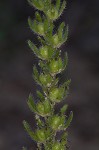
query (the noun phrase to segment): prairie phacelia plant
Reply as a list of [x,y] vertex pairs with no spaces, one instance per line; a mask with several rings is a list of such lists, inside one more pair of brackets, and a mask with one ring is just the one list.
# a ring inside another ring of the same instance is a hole
[[[66,111],[68,106],[69,105],[65,104],[61,107],[57,113],[56,113],[55,109],[56,103],[58,106],[58,103],[63,102],[63,100],[67,97],[69,89],[70,82],[71,81],[67,79],[62,85],[59,81],[60,79],[59,74],[60,74],[66,69],[68,61],[67,53],[65,51],[64,58],[62,58],[61,53],[60,47],[67,41],[68,33],[68,26],[65,26],[65,22],[61,22],[58,27],[56,31],[55,26],[55,21],[61,16],[63,12],[66,7],[66,0],[60,1],[62,0],[28,0],[29,4],[35,8],[35,17],[33,20],[29,17],[28,19],[28,23],[30,28],[37,36],[40,43],[40,46],[35,45],[31,40],[28,40],[28,44],[30,48],[34,53],[38,59],[38,66],[34,65],[33,68],[33,77],[36,82],[41,88],[41,90],[36,90],[38,99],[36,101],[30,93],[27,103],[31,111],[35,114],[36,124],[36,128],[34,131],[32,128],[28,123],[27,121],[23,121],[24,127],[27,132],[31,138],[31,139],[37,143],[37,150],[67,150],[68,148],[68,139],[67,141],[68,133],[67,128],[68,128],[72,120],[73,116],[72,110],[67,118]],[[57,136],[58,133],[61,136]],[[40,69],[37,68],[39,67]]]

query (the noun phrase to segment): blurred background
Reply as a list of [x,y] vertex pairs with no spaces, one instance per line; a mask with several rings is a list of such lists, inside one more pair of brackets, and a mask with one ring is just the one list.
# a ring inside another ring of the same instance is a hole
[[[68,51],[69,61],[68,68],[62,77],[63,81],[66,77],[71,78],[72,82],[70,88],[70,93],[68,97],[64,102],[69,104],[69,110],[73,110],[74,116],[71,126],[69,129],[69,140],[70,150],[99,150],[99,68],[99,4],[99,0],[68,0],[67,8],[61,18],[56,22],[57,26],[62,20],[69,24],[69,37],[67,43],[60,48],[64,51]],[[26,0],[0,0],[0,150],[21,150],[24,145],[30,149],[35,150],[35,145],[30,138],[26,133],[23,128],[22,122],[24,119],[29,121],[31,125],[35,126],[34,116],[29,110],[26,102],[29,94],[31,91],[35,96],[36,89],[38,87],[32,78],[32,65],[37,63],[37,59],[27,45],[27,41],[30,37],[34,42],[36,36],[32,33],[28,26],[27,21],[28,16],[34,17],[34,8],[29,6]]]

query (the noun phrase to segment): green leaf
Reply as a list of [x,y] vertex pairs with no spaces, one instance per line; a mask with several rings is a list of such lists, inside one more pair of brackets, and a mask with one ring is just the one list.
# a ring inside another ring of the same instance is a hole
[[69,106],[65,104],[61,109],[60,111],[62,115],[63,114],[66,112],[66,111],[68,107]]
[[42,45],[46,45],[46,42],[42,37],[38,36],[38,40],[40,41]]
[[36,20],[32,21],[30,17],[28,19],[28,23],[30,28],[32,31],[37,33],[37,24]]
[[68,141],[67,142],[68,133],[66,132],[65,131],[62,135],[61,140],[61,144],[64,146],[66,146]]
[[29,16],[28,21],[29,27],[32,28],[33,27],[33,23],[30,17]]
[[62,39],[63,31],[65,24],[66,23],[62,22],[59,27],[58,30],[58,36],[61,41]]
[[68,61],[68,56],[66,51],[65,56],[63,63],[63,70],[67,67]]
[[64,32],[63,37],[63,43],[67,41],[68,35],[68,29],[69,29],[68,25],[67,25]]
[[33,6],[32,0],[27,0],[30,5]]
[[64,88],[69,89],[69,86],[71,82],[71,80],[67,80],[67,81],[62,84],[64,85],[61,85],[61,88]]
[[48,70],[47,62],[46,64],[45,62],[40,60],[39,62],[39,66],[43,69],[42,70],[47,72]]
[[30,48],[34,53],[38,58],[39,56],[39,52],[37,47],[29,40],[28,39],[28,44]]
[[44,122],[38,117],[37,119],[36,117],[38,127],[40,128],[44,127]]
[[30,93],[27,103],[29,107],[32,112],[36,112],[36,105],[31,94]]
[[45,31],[47,31],[49,27],[49,24],[47,19],[44,19],[44,27]]
[[59,10],[60,6],[60,0],[56,0],[56,9]]
[[35,8],[39,10],[43,10],[44,5],[41,4],[44,4],[40,1],[42,0],[28,0],[28,1],[30,5],[35,7]]
[[66,6],[66,0],[64,0],[59,11],[59,17],[61,15]]
[[44,0],[45,5],[44,9],[45,11],[51,8],[51,0]]
[[66,122],[65,126],[66,130],[70,125],[71,122],[73,118],[73,112],[71,110],[69,117]]
[[55,80],[54,78],[54,81],[52,83],[51,88],[53,88],[58,84],[59,80],[57,77]]
[[40,5],[39,10],[43,10],[44,8],[44,4],[45,4],[43,0],[36,0],[39,5]]
[[29,135],[33,140],[37,141],[37,138],[35,134],[32,130],[29,124],[24,120],[23,123],[25,129]]
[[33,74],[34,72],[33,76],[34,80],[38,83],[39,83],[39,74],[37,69],[35,65],[33,68]]
[[51,41],[52,43],[52,37],[54,25],[51,23],[50,22],[49,27],[47,31],[46,36],[47,37],[44,37],[46,41],[47,39],[48,44],[51,43],[52,45]]
[[35,14],[36,19],[38,22],[42,22],[42,18],[39,12],[37,10]]
[[39,91],[37,91],[37,94],[41,101],[44,101],[45,98],[43,94]]

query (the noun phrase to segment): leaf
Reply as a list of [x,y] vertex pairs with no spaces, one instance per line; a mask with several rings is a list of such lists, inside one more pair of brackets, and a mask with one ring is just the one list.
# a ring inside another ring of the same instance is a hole
[[34,80],[38,83],[39,83],[39,74],[37,69],[35,65],[33,68],[33,74],[34,72],[33,76]]
[[46,45],[46,42],[42,37],[38,36],[38,40],[40,41],[42,45]]
[[41,101],[44,101],[45,98],[43,94],[39,91],[37,91],[37,94]]
[[34,53],[38,58],[39,56],[39,52],[37,47],[29,40],[28,39],[28,44],[30,48]]
[[47,40],[48,44],[52,42],[53,29],[54,27],[53,23],[50,23],[49,26],[48,30],[47,31],[46,36],[45,38],[44,36],[45,40]]
[[69,89],[69,86],[71,82],[71,80],[67,80],[67,81],[63,83],[64,84],[60,86],[63,88]]
[[29,27],[32,28],[33,27],[33,23],[30,17],[29,16],[28,21]]
[[56,0],[56,9],[59,10],[60,6],[60,0]]
[[59,17],[61,15],[66,6],[66,0],[64,0],[59,11]]
[[51,8],[51,0],[44,0],[45,6],[45,10],[47,10]]
[[32,0],[27,0],[30,5],[33,6]]
[[67,67],[68,61],[68,56],[66,51],[65,56],[63,62],[63,70]]
[[63,114],[66,112],[66,111],[68,107],[69,106],[65,104],[61,109],[60,111],[62,115]]
[[49,24],[47,19],[44,19],[44,27],[45,31],[47,31],[49,27]]
[[69,28],[68,25],[67,25],[64,32],[63,37],[63,43],[67,41]]
[[38,0],[27,0],[30,5],[35,7],[36,9],[40,10],[44,9],[42,8],[42,4],[39,0],[39,3]]
[[43,69],[42,70],[47,72],[48,70],[48,66],[46,62],[45,64],[45,62],[40,60],[39,62],[39,66]]
[[62,22],[59,27],[58,30],[58,36],[61,41],[62,39],[63,31],[65,24],[66,23]]
[[73,112],[71,110],[69,117],[66,122],[65,126],[66,130],[70,125],[71,122],[73,118]]
[[36,20],[32,21],[30,17],[28,19],[28,23],[30,28],[32,31],[37,33],[37,24]]
[[67,142],[68,133],[66,132],[65,131],[62,135],[61,140],[61,144],[64,146],[66,146]]
[[42,128],[44,126],[44,122],[42,121],[38,115],[35,116],[37,122],[37,126],[40,128]]
[[30,28],[34,33],[39,34],[38,29],[38,24],[36,20],[31,21],[33,20],[29,17],[28,19],[28,23]]
[[42,22],[42,19],[40,14],[37,10],[35,14],[36,19],[38,22]]
[[59,79],[57,78],[53,80],[55,81],[52,82],[51,88],[54,88],[58,83]]
[[30,93],[27,103],[29,107],[32,112],[36,112],[36,106],[32,97]]
[[25,129],[29,135],[33,140],[37,141],[37,138],[35,134],[32,130],[29,124],[24,120],[23,123]]

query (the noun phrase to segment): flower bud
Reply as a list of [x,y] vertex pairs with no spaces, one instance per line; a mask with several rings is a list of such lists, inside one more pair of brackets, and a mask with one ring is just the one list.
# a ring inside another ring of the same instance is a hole
[[36,132],[36,134],[40,142],[44,142],[46,140],[46,136],[45,131],[44,129],[40,129],[39,131],[39,128]]
[[50,100],[45,100],[44,103],[44,113],[46,114],[50,114],[51,110],[51,105],[49,101]]
[[39,34],[44,35],[44,25],[42,24],[38,24],[37,26]]
[[54,53],[53,49],[47,46],[42,46],[40,49],[40,54],[42,58],[42,59],[47,60],[52,57]]
[[59,60],[52,60],[49,65],[49,70],[50,68],[51,73],[59,73],[63,68],[63,64],[61,58],[57,59]]
[[58,115],[54,116],[53,116],[50,121],[50,125],[53,130],[60,130],[64,125],[65,117],[57,116]]
[[41,116],[45,116],[50,114],[51,110],[51,105],[49,101],[50,100],[46,100],[43,102],[39,102],[36,107],[38,112]]
[[51,78],[50,74],[45,74],[47,75],[41,74],[40,73],[39,79],[42,85],[46,86],[50,86],[52,81],[52,76]]
[[55,130],[57,130],[60,124],[60,117],[58,116],[54,116],[51,121],[51,127]]
[[59,102],[63,99],[64,95],[64,89],[60,88],[54,88],[50,90],[49,97],[52,102]]
[[54,8],[56,7],[52,7],[52,9],[49,9],[46,14],[49,18],[51,20],[56,20],[58,17],[58,10]]
[[43,103],[39,102],[36,107],[38,112],[42,115],[44,115],[44,107]]
[[54,35],[53,35],[52,39],[52,43],[54,47],[57,47],[59,44],[59,38],[57,34],[56,34]]
[[41,58],[48,59],[48,47],[46,46],[42,46],[40,49],[40,55],[43,57]]

